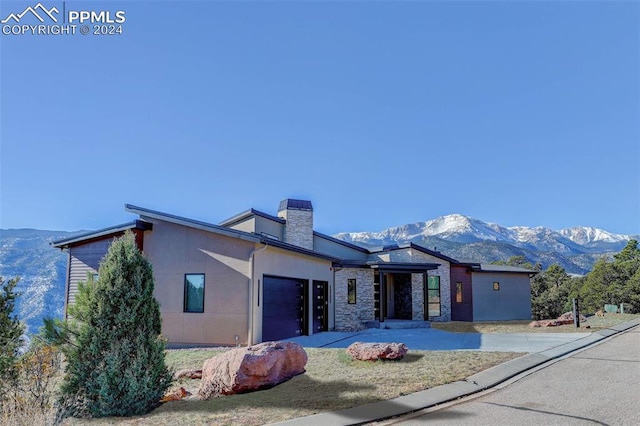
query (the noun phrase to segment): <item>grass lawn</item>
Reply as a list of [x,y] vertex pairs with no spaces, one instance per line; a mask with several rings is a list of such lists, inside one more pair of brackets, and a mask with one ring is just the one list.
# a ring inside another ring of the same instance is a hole
[[[388,399],[451,382],[463,379],[473,374],[522,355],[517,353],[458,351],[410,351],[402,361],[382,361],[374,362],[354,361],[346,354],[344,349],[310,349],[306,349],[309,358],[307,372],[271,389],[239,395],[225,396],[202,401],[193,396],[181,401],[168,402],[146,416],[128,418],[82,419],[67,419],[66,425],[89,424],[103,425],[110,424],[135,425],[175,425],[179,424],[200,425],[260,425],[327,411],[342,409]],[[177,370],[185,368],[201,368],[203,362],[222,350],[195,349],[167,350],[167,362]],[[172,387],[183,387],[195,395],[201,380],[182,379]]]
[[432,322],[431,327],[437,329],[451,332],[474,333],[557,333],[590,332],[600,330],[605,328],[638,318],[640,318],[640,314],[612,314],[608,313],[603,317],[591,316],[587,318],[587,322],[581,322],[581,327],[577,328],[572,324],[553,327],[529,327],[530,321],[477,322],[459,322],[455,321],[451,322],[443,323]]

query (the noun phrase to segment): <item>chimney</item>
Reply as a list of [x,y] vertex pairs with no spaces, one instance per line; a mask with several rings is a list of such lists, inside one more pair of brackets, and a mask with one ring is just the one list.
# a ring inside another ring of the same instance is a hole
[[291,199],[286,199],[281,201],[278,211],[277,216],[285,220],[284,238],[284,242],[294,245],[313,251],[313,209],[311,201]]

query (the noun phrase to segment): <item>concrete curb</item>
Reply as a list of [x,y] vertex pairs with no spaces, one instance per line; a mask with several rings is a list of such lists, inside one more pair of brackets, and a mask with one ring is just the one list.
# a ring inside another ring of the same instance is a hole
[[347,409],[298,418],[273,424],[285,426],[346,426],[378,421],[428,408],[455,400],[493,387],[529,370],[548,362],[584,348],[619,333],[640,325],[640,319],[635,319],[594,333],[589,336],[542,352],[529,354],[496,366],[471,376],[465,380],[451,383],[389,400],[377,402]]

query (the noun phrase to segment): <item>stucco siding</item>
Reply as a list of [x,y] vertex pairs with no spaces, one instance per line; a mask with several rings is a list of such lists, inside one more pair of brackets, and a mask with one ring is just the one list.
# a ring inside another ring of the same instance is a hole
[[260,234],[264,233],[275,237],[281,241],[284,241],[284,224],[259,216],[255,216],[255,230],[249,231]]
[[[154,219],[154,230],[146,234],[145,243],[145,254],[153,265],[155,281],[155,296],[159,301],[163,321],[162,328],[163,333],[170,343],[215,344],[235,344],[237,335],[239,344],[248,344],[248,315],[249,281],[250,277],[249,258],[251,252],[256,246],[252,243]],[[205,274],[204,301],[204,313],[184,313],[184,286],[185,274]]]
[[245,219],[230,226],[229,227],[229,228],[238,230],[246,232],[255,232],[256,224],[256,222],[255,217],[251,216],[253,217],[248,217]]
[[313,243],[314,251],[336,257],[337,258],[351,260],[368,260],[368,254],[364,252],[351,248],[316,235],[314,235]]
[[[530,280],[527,274],[491,273],[472,273],[473,311],[473,321],[525,320],[531,319],[531,305]],[[494,290],[493,285],[494,281],[499,283],[499,290]]]

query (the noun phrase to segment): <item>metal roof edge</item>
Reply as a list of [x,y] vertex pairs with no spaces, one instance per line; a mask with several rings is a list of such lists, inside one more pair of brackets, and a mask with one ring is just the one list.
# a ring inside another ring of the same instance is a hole
[[371,268],[376,269],[390,269],[425,270],[433,270],[438,268],[442,264],[434,263],[398,262],[372,261],[366,262]]
[[161,212],[129,204],[125,204],[125,210],[128,212],[148,217],[198,229],[252,242],[259,242],[263,239],[254,234],[225,227],[201,221]]
[[313,235],[344,246],[360,251],[367,254],[372,254],[367,248],[335,238],[331,236],[321,233],[317,231],[313,231]]
[[411,242],[412,243],[408,243],[408,247],[413,248],[426,254],[428,254],[454,264],[460,264],[460,262],[459,261],[455,259],[445,255],[439,252],[431,250],[425,247],[415,243]]
[[[479,270],[475,270],[472,272],[485,273],[497,272],[508,273],[536,274],[541,271],[531,270],[526,268],[516,267],[508,265],[502,265],[488,264],[484,263],[486,264],[481,264]],[[484,269],[488,267],[488,269]]]
[[255,215],[281,224],[287,223],[284,219],[265,213],[252,208],[247,210],[220,222],[218,226],[228,227],[236,224],[240,222],[245,219]]
[[86,240],[98,238],[112,234],[123,232],[130,229],[136,229],[147,230],[152,228],[152,224],[138,219],[133,221],[89,232],[59,240],[52,241],[50,245],[57,248],[63,248],[72,244],[84,241]]

